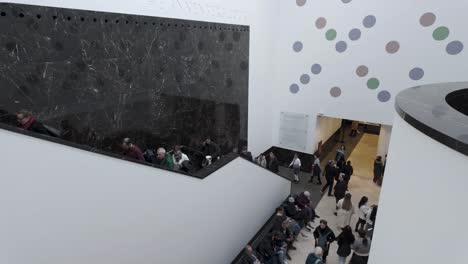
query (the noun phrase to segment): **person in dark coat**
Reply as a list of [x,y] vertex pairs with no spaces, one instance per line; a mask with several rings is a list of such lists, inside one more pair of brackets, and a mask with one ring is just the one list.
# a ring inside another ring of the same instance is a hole
[[337,173],[337,169],[334,165],[332,160],[331,161],[330,159],[325,167],[325,175],[326,183],[321,190],[322,195],[327,188],[328,188],[328,196],[332,196],[332,191],[335,179],[335,177]]
[[298,195],[298,196],[296,200],[296,204],[299,208],[305,212],[306,218],[306,222],[310,225],[308,226],[312,227],[312,223],[317,216],[315,211],[313,207],[310,204],[310,193],[307,191],[305,191]]
[[295,201],[294,197],[289,197],[287,202],[284,207],[285,212],[287,217],[289,217],[295,220],[301,227],[306,227],[310,232],[313,228],[309,225],[308,221],[309,221],[308,217],[305,212],[305,211],[301,210],[295,203]]
[[246,257],[243,258],[242,264],[261,264],[261,260],[260,257],[258,257],[256,252],[253,250],[252,246],[248,245],[247,245],[244,250],[245,250]]
[[351,253],[351,247],[353,244],[355,240],[351,227],[349,225],[344,227],[342,233],[337,237],[337,241],[338,247],[337,254],[339,257],[339,264],[344,264],[346,263],[346,259]]
[[208,137],[202,144],[202,152],[203,152],[205,156],[211,156],[212,160],[215,161],[220,157],[220,147],[216,143],[212,141],[210,137]]
[[383,169],[383,165],[382,158],[381,156],[377,156],[377,157],[374,162],[374,171],[373,169],[374,175],[373,182],[376,183],[377,183],[382,176]]
[[344,179],[344,174],[341,173],[336,184],[334,188],[334,195],[336,199],[336,203],[338,203],[338,201],[344,198],[347,190],[347,183]]
[[253,162],[253,157],[251,153],[251,152],[248,151],[247,146],[243,146],[241,151],[240,156],[246,159],[251,162]]
[[310,182],[312,183],[314,177],[317,177],[318,181],[318,183],[316,184],[320,185],[322,184],[321,179],[321,173],[322,171],[320,166],[320,162],[319,158],[315,155],[313,157],[314,161],[313,162],[312,172],[312,175],[309,181]]
[[16,114],[17,120],[20,123],[19,128],[41,134],[50,136],[51,135],[44,125],[43,124],[39,122],[33,117],[31,112],[25,110],[21,110]]
[[343,171],[345,175],[345,181],[349,182],[353,173],[354,172],[353,167],[351,164],[351,160],[350,162],[349,159],[344,167]]
[[329,247],[331,243],[335,241],[336,238],[334,233],[328,226],[328,224],[326,220],[320,220],[320,225],[313,233],[315,240],[315,246],[317,247],[321,247],[323,251],[323,263],[326,263],[326,259],[328,255],[329,251]]
[[278,173],[279,171],[279,162],[277,158],[273,152],[270,152],[269,155],[268,165],[268,169],[273,172]]
[[316,247],[314,251],[315,252],[310,253],[307,258],[305,264],[323,264],[322,258],[323,254],[323,251],[321,247]]
[[276,208],[276,214],[273,220],[273,223],[272,230],[277,231],[281,231],[282,229],[282,224],[286,219],[287,221],[287,216],[285,215],[284,208],[280,207]]

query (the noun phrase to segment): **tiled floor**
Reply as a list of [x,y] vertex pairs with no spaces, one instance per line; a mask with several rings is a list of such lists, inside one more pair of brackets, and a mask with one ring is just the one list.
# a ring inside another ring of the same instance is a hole
[[[353,195],[352,201],[356,207],[361,197],[365,194],[369,199],[369,205],[377,204],[380,192],[380,187],[378,187],[372,182],[373,166],[373,161],[377,151],[378,135],[368,134],[364,134],[358,144],[352,152],[349,158],[352,162],[354,169],[354,174],[351,179],[349,186],[349,190]],[[289,264],[304,264],[308,254],[313,251],[314,245],[314,240],[311,232],[305,232],[309,236],[306,238],[298,236],[298,241],[294,243],[297,249],[289,252],[292,259]],[[336,222],[336,217],[333,213],[335,212],[335,197],[324,196],[320,201],[316,208],[317,213],[323,219],[327,220],[330,226],[334,231],[337,236],[340,232],[337,231]],[[338,263],[338,258],[336,254],[337,248],[336,243],[332,243],[327,263],[332,264]],[[354,215],[351,224],[353,228],[357,221],[357,215]],[[316,225],[318,225],[319,220],[316,220]]]

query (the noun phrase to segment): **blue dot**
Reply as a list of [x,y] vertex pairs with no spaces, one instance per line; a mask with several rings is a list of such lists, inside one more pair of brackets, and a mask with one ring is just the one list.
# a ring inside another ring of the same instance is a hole
[[296,84],[291,84],[290,87],[290,92],[293,94],[295,94],[299,92],[299,86]]
[[302,84],[308,84],[310,81],[310,76],[307,74],[303,74],[302,76],[301,74],[300,81]]
[[311,72],[316,75],[320,74],[322,70],[322,68],[320,64],[313,64],[311,68]]
[[410,79],[415,80],[419,80],[423,78],[424,74],[424,70],[422,68],[416,67],[412,69],[409,73],[409,75]]
[[376,23],[376,17],[373,15],[369,15],[367,16],[363,19],[363,23],[364,27],[368,28],[372,28]]
[[361,31],[359,29],[355,28],[353,29],[349,32],[349,36],[350,40],[354,41],[360,39],[361,35]]
[[337,52],[341,53],[345,51],[346,51],[347,47],[347,43],[344,41],[341,41],[337,42],[335,47]]
[[303,47],[303,46],[302,42],[298,41],[296,41],[293,45],[293,49],[295,52],[299,52],[302,51]]

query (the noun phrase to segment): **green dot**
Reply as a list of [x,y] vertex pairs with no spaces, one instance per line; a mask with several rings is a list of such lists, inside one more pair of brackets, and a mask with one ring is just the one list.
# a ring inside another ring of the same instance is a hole
[[439,41],[444,40],[449,36],[449,29],[446,27],[442,26],[435,29],[433,33],[433,37],[434,39]]
[[327,40],[331,41],[335,39],[337,35],[337,34],[336,30],[332,29],[329,29],[326,33],[325,35]]
[[378,79],[376,78],[372,78],[367,81],[367,87],[370,89],[377,89],[379,87],[380,83]]

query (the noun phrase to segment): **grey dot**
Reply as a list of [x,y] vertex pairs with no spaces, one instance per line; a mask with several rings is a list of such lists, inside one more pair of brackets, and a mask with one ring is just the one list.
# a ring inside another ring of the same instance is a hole
[[307,1],[308,0],[296,0],[296,4],[301,7],[305,5]]
[[327,20],[323,17],[319,17],[316,21],[315,24],[318,29],[323,29],[326,25],[327,24]]
[[307,74],[303,74],[302,76],[301,74],[300,81],[302,84],[308,84],[310,81],[310,76]]
[[342,2],[346,4],[347,3],[349,3],[353,0],[342,0]]
[[361,35],[361,30],[360,30],[356,28],[352,29],[349,33],[349,36],[350,40],[354,41],[360,39]]
[[373,15],[369,15],[367,16],[363,19],[363,23],[364,27],[368,28],[372,28],[376,23],[376,17]]
[[434,24],[436,20],[436,15],[433,13],[429,12],[424,14],[420,17],[420,24],[424,27],[428,27]]
[[360,65],[356,70],[356,74],[360,77],[363,77],[367,75],[369,71],[368,67],[364,65]]
[[312,73],[317,75],[321,73],[322,68],[320,64],[313,64],[311,68],[311,71]]
[[451,55],[456,55],[463,51],[464,47],[463,43],[460,41],[453,41],[449,43],[448,43],[446,47],[446,52]]
[[299,52],[302,51],[303,47],[303,46],[302,42],[298,41],[296,41],[293,45],[293,49],[295,52]]
[[390,92],[383,90],[385,91],[380,91],[377,96],[379,101],[382,102],[386,102],[390,100],[391,96]]
[[331,96],[337,98],[335,97],[339,97],[341,94],[341,89],[338,87],[334,87],[330,89],[330,94]]
[[409,73],[409,75],[410,79],[415,80],[419,80],[423,78],[424,74],[424,70],[422,68],[416,67],[412,69]]
[[291,84],[289,88],[291,93],[294,94],[298,93],[299,91],[299,86],[296,84]]
[[386,46],[386,50],[389,54],[393,54],[397,52],[400,48],[400,46],[399,42],[395,41],[391,41],[389,42],[388,42]]
[[336,43],[335,47],[337,52],[341,53],[345,51],[346,51],[347,47],[347,43],[344,41],[340,41]]

